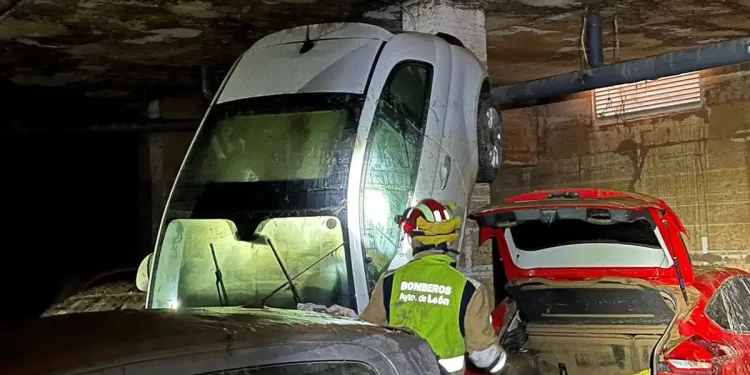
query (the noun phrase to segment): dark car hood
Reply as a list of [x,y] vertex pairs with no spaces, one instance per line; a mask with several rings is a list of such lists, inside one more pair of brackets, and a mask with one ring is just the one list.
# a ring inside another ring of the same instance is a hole
[[43,374],[73,372],[80,370],[92,370],[101,367],[228,347],[246,347],[312,340],[320,341],[348,334],[361,335],[392,332],[387,329],[352,319],[334,317],[319,313],[293,310],[229,308],[212,309],[194,309],[186,311],[148,310],[113,311],[55,316],[9,324],[1,330],[5,335],[3,354],[4,372],[15,374]]

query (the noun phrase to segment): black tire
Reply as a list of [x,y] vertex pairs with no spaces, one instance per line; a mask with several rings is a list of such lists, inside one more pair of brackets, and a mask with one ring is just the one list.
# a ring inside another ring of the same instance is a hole
[[[489,93],[482,93],[480,96],[480,101],[478,109],[477,123],[478,139],[477,137],[478,153],[478,166],[477,183],[490,183],[496,178],[502,166],[502,140],[501,136],[502,124],[502,118],[500,112],[491,106]],[[488,118],[490,113],[495,117],[492,122]]]

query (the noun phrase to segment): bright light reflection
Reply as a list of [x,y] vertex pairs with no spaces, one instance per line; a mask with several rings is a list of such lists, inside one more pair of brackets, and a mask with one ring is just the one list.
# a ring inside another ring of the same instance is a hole
[[172,300],[168,302],[168,307],[171,309],[179,309],[180,305],[180,301],[178,300]]
[[365,208],[364,212],[367,219],[372,220],[377,226],[382,227],[387,226],[392,218],[389,217],[390,209],[388,201],[382,192],[374,190],[366,190],[365,195],[364,204]]

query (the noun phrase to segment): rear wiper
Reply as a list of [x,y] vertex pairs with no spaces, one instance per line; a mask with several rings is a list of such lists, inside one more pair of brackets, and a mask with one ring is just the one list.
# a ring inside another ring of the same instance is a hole
[[[301,301],[296,293],[296,291],[294,288],[293,281],[305,273],[326,258],[339,249],[343,247],[343,243],[334,248],[294,276],[294,277],[289,278],[287,274],[287,282],[281,285],[274,290],[261,300],[261,308],[265,303],[265,301],[283,289],[288,285],[290,285],[290,288],[295,296],[296,296],[295,301]],[[269,240],[268,241],[270,247],[274,249]]]
[[217,259],[213,243],[209,243],[213,260],[215,267],[216,287],[220,305],[225,306],[229,305],[229,302],[223,278]]
[[302,303],[296,288],[293,283],[293,278],[291,278],[278,253],[271,241],[270,238],[266,238],[266,242],[271,249],[284,275],[288,282],[284,284],[265,297],[261,301],[261,307],[264,305],[266,300],[272,296],[282,288],[288,283],[292,292],[294,300],[297,304]]

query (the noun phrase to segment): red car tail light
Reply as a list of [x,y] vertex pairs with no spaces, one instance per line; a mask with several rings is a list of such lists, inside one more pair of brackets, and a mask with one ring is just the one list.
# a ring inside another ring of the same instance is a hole
[[680,344],[664,356],[670,371],[675,374],[696,375],[714,375],[721,374],[723,364],[732,354],[730,350],[723,346],[718,344],[710,343],[704,340],[694,337]]

